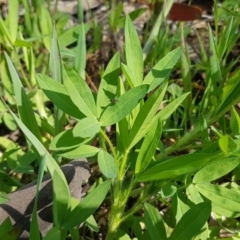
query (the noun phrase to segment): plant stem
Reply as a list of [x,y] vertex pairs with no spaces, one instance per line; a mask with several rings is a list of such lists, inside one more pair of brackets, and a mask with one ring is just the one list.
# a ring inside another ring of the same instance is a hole
[[116,162],[117,160],[117,155],[114,147],[108,136],[106,134],[101,128],[100,131],[100,132],[108,144],[110,148],[112,153],[115,160]]

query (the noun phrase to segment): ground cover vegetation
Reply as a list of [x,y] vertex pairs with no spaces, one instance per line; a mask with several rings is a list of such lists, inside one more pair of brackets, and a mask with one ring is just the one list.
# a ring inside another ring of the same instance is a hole
[[[164,240],[219,239],[221,229],[231,234],[221,239],[239,239],[240,193],[239,185],[240,177],[240,121],[238,104],[240,100],[240,79],[239,56],[233,55],[233,49],[237,46],[240,34],[239,27],[240,15],[238,11],[239,6],[236,1],[224,1],[220,8],[217,1],[213,4],[214,22],[207,28],[208,46],[198,37],[199,55],[196,62],[190,60],[186,39],[191,29],[182,23],[177,25],[177,29],[173,34],[166,22],[166,16],[174,1],[167,1],[158,16],[149,20],[149,25],[140,40],[132,21],[145,10],[139,9],[126,16],[121,15],[123,4],[112,1],[112,7],[108,13],[109,25],[114,37],[120,29],[124,29],[124,47],[120,50],[112,49],[113,54],[104,68],[99,69],[100,83],[96,90],[89,82],[86,70],[87,55],[99,49],[101,42],[101,32],[95,21],[83,23],[83,11],[80,0],[78,6],[78,15],[79,23],[74,26],[66,28],[70,15],[50,10],[50,6],[42,1],[20,1],[8,0],[8,13],[0,18],[1,46],[0,70],[1,74],[1,91],[0,112],[1,128],[10,133],[17,133],[21,137],[15,142],[8,135],[0,137],[1,154],[0,161],[0,203],[8,202],[7,194],[37,178],[36,199],[32,214],[30,239],[40,239],[37,218],[38,193],[44,173],[48,172],[52,177],[54,194],[53,205],[53,226],[43,239],[97,239],[100,231],[104,239],[160,239]],[[82,200],[71,197],[68,185],[59,165],[72,160],[86,158],[98,173],[94,173],[87,196]],[[12,227],[10,220],[6,219],[0,226],[0,239],[17,239],[10,231]],[[91,44],[87,46],[86,36],[91,30],[92,38]],[[19,6],[24,8],[24,16],[19,17]],[[104,223],[100,218],[100,210],[104,210]],[[215,224],[210,223],[214,218]]]

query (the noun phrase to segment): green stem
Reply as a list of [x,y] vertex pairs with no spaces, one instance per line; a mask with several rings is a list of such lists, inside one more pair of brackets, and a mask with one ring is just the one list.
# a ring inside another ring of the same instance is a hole
[[104,138],[108,144],[115,160],[116,162],[117,160],[117,155],[114,147],[111,141],[107,135],[106,136],[105,130],[104,132],[101,128],[100,131],[101,134]]

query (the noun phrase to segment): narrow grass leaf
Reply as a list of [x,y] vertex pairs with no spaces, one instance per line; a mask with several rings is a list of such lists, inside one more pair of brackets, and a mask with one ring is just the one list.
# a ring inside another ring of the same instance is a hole
[[232,16],[226,26],[224,26],[221,34],[219,38],[219,42],[217,46],[217,51],[219,60],[221,61],[227,49],[229,43],[229,39],[233,34],[232,29],[233,31],[233,18]]
[[40,235],[38,221],[38,215],[37,211],[38,207],[37,208],[39,193],[41,188],[41,184],[42,182],[45,169],[45,167],[46,155],[44,155],[40,162],[39,170],[38,173],[37,184],[36,195],[35,199],[34,204],[32,215],[32,218],[30,228],[30,240],[40,240]]
[[2,36],[5,40],[9,41],[10,44],[14,44],[13,43],[11,39],[11,37],[8,27],[6,25],[5,21],[3,20],[1,16],[0,17],[0,28]]
[[62,65],[60,53],[58,44],[56,27],[54,24],[53,28],[53,32],[52,35],[50,52],[49,65],[49,74],[53,79],[62,84],[63,83],[62,76]]
[[180,105],[185,99],[189,94],[190,93],[185,93],[181,95],[181,96],[174,100],[170,103],[162,110],[157,114],[157,118],[158,117],[163,121],[167,120],[170,116]]
[[99,149],[95,147],[89,145],[85,145],[83,144],[73,150],[67,152],[61,153],[58,154],[68,159],[77,159],[81,158],[90,157],[96,155],[99,151]]
[[77,147],[82,144],[87,140],[80,137],[75,136],[73,132],[73,128],[62,132],[53,138],[53,139],[50,144],[50,150],[54,151],[58,151],[69,150]]
[[176,48],[161,59],[150,71],[144,79],[143,82],[143,84],[149,84],[150,86],[149,90],[147,91],[149,92],[151,91],[161,84],[164,80],[164,79],[168,77],[168,76],[179,59],[181,55],[182,49],[183,48]]
[[65,179],[62,178],[57,171],[54,171],[53,178],[52,176],[53,186],[53,206],[54,222],[55,226],[59,227],[63,226],[68,219],[66,218],[70,212],[70,201],[71,197],[69,189],[65,184],[66,184]]
[[111,155],[105,151],[104,150],[100,150],[98,154],[98,164],[101,171],[105,177],[110,178],[115,178],[117,175],[118,171],[118,167],[112,155]]
[[133,24],[129,16],[126,16],[125,31],[125,53],[126,61],[127,65],[131,72],[133,76],[132,81],[134,85],[134,87],[138,86],[142,83],[143,75],[143,57],[141,44],[139,38],[139,37]]
[[[231,214],[238,213],[240,212],[240,204],[239,200],[240,198],[240,194],[239,190],[233,189],[229,189],[222,186],[219,186],[208,183],[204,183],[206,184],[196,184],[195,186],[198,191],[204,196],[212,202],[213,210],[214,212],[214,207],[216,206],[218,210],[217,213],[221,215],[225,212],[223,211],[226,210],[233,213]],[[223,212],[221,210],[222,208]]]
[[155,115],[162,101],[167,89],[167,84],[163,84],[163,86],[162,86],[151,95],[141,108],[135,120],[131,130],[128,137],[126,146],[130,149],[131,148],[140,140],[142,139],[147,132],[147,130],[149,127],[150,123]]
[[218,154],[193,153],[195,154],[191,154],[175,157],[160,163],[158,163],[153,166],[138,176],[137,176],[136,180],[139,181],[149,181],[158,180],[169,179],[174,178],[181,175],[192,172],[198,169],[205,164],[210,162],[217,158],[217,157],[220,158],[221,154],[217,153]]
[[157,240],[162,239],[160,240],[165,240],[167,239],[165,227],[163,221],[159,212],[156,208],[151,205],[147,203],[145,204],[144,205],[144,223],[145,221],[147,231],[151,238],[151,240]]
[[64,84],[70,97],[75,104],[78,108],[85,116],[90,117],[97,117],[97,113],[96,104],[92,93],[89,87],[86,82],[77,72],[72,69],[66,69],[67,76],[66,76],[64,80]]
[[226,157],[228,158],[223,158],[210,163],[206,166],[199,170],[195,175],[193,179],[193,183],[203,183],[213,181],[219,178],[224,176],[230,172],[239,165],[240,161],[239,157]]
[[240,70],[236,70],[236,71],[233,75],[227,82],[223,89],[223,98],[220,104],[219,103],[219,107],[217,107],[215,113],[214,113],[212,118],[211,121],[212,122],[216,121],[219,117],[223,115],[230,109],[236,104],[240,101],[240,97],[238,89],[240,88],[240,83],[239,79],[240,75]]
[[51,37],[53,30],[53,25],[52,21],[51,16],[47,8],[46,9],[43,3],[40,9],[39,7],[40,12],[39,14],[40,22],[39,20],[41,32],[44,37],[43,40],[45,47],[49,50],[50,50],[51,42]]
[[162,125],[161,121],[156,121],[154,125],[152,125],[150,130],[144,139],[137,157],[135,168],[135,174],[138,174],[144,171],[150,163],[153,157],[159,142],[162,131]]
[[[52,78],[61,84],[63,83],[62,70],[62,65],[59,47],[58,44],[56,27],[54,24],[53,29],[53,31],[52,36],[50,54],[49,65],[49,73],[51,77]],[[55,116],[54,120],[55,130],[55,135],[56,135],[64,130],[64,126],[66,121],[65,116],[65,115],[62,110],[55,106],[54,111]]]
[[85,79],[85,75],[86,59],[86,42],[85,31],[84,24],[81,24],[80,31],[78,37],[77,45],[75,53],[74,64],[74,68],[82,78],[83,79]]
[[[78,33],[79,35],[82,30],[82,24],[78,24],[78,25],[71,27],[64,31],[59,34],[59,38],[58,39],[60,48],[62,49],[76,42],[78,38]],[[91,24],[90,23],[86,23],[85,25],[84,23],[84,32],[86,33],[90,30],[91,26]]]
[[59,108],[69,115],[74,117],[78,119],[80,119],[84,116],[82,114],[77,107],[72,101],[65,87],[59,83],[43,74],[38,74],[37,73],[36,78],[40,86],[49,99]]
[[9,0],[8,3],[8,14],[7,19],[9,32],[11,37],[11,41],[14,43],[17,37],[18,28],[19,24],[18,25],[19,15],[19,2],[15,0]]
[[146,42],[143,49],[144,56],[144,60],[145,59],[147,55],[148,55],[156,41],[157,38],[160,30],[160,28],[162,24],[168,15],[169,12],[174,2],[174,0],[169,0],[167,1],[166,1],[154,25],[149,36],[149,37]]
[[100,119],[101,120],[99,120],[102,126],[106,126],[111,125],[118,122],[131,113],[131,112],[138,104],[144,97],[146,94],[149,86],[147,85],[142,85],[131,89],[118,98],[116,103],[112,103],[110,102],[108,108],[107,106]]
[[[108,192],[109,188],[111,184],[111,180],[108,180],[99,185],[86,196],[72,211],[68,216],[67,220],[63,226],[62,225],[63,229],[70,229],[78,225],[83,222],[91,215],[95,212],[102,203],[106,196]],[[97,197],[97,202],[96,199],[96,195]]]
[[73,129],[73,135],[77,137],[85,138],[92,137],[97,134],[100,130],[100,124],[97,120],[96,118],[83,118],[83,119],[79,121],[75,127]]
[[120,70],[120,57],[119,53],[116,53],[112,58],[108,64],[108,65],[104,73],[99,86],[97,97],[97,114],[98,118],[100,117],[105,109],[109,104],[111,99],[115,99],[113,98],[116,97],[117,84],[119,76]]
[[217,107],[222,98],[222,94],[223,84],[221,70],[219,61],[218,57],[214,40],[211,28],[209,25],[209,38],[210,46],[209,44],[210,58],[210,66],[211,78],[211,82],[213,87],[213,91],[216,98],[216,105]]
[[7,53],[5,53],[6,63],[7,61],[7,68],[8,66],[10,76],[13,83],[14,93],[16,98],[16,102],[18,109],[19,115],[23,123],[28,126],[30,131],[40,140],[41,136],[39,128],[30,102],[26,94],[22,84],[14,67]]
[[185,213],[178,223],[174,228],[169,240],[181,240],[185,239],[186,240],[190,240],[196,235],[199,233],[203,225],[205,224],[209,217],[211,212],[211,203],[209,202],[204,202],[198,204],[194,206]]
[[[34,146],[34,150],[38,153],[40,157],[46,156],[46,164],[49,172],[52,178],[53,178],[54,174],[58,173],[57,174],[58,178],[57,180],[61,179],[61,188],[62,192],[67,193],[69,193],[68,196],[70,196],[69,190],[67,182],[65,177],[61,169],[54,159],[51,156],[45,148],[41,143],[15,115],[16,114],[12,113],[10,109],[9,110],[10,112],[16,121],[18,125],[24,133],[28,139],[32,144]],[[60,222],[64,220],[62,219],[58,219]],[[53,185],[59,184],[55,182]],[[67,206],[65,206],[65,209],[67,209]],[[56,221],[56,218],[53,220]],[[60,196],[62,194],[61,192]]]

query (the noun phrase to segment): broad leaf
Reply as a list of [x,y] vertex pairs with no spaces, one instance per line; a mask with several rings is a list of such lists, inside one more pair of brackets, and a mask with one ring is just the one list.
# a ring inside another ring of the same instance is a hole
[[[228,189],[222,186],[218,186],[208,183],[204,184],[196,184],[195,186],[198,191],[208,199],[212,201],[213,212],[214,211],[220,215],[224,215],[227,217],[234,217],[235,214],[239,214],[240,210],[240,201],[239,203],[240,195],[240,191],[233,189]],[[225,215],[226,213],[227,211],[229,215]]]
[[54,151],[58,151],[67,150],[75,148],[84,143],[87,142],[88,139],[84,139],[80,137],[74,135],[73,130],[74,132],[74,128],[67,130],[62,132],[53,138],[52,142],[50,144],[50,149]]
[[227,157],[210,163],[206,166],[198,171],[195,175],[193,179],[193,183],[201,183],[213,181],[227,174],[239,165],[240,161],[239,157]]
[[102,203],[106,196],[110,186],[112,180],[108,180],[98,186],[87,195],[72,211],[69,215],[67,219],[68,219],[62,227],[64,228],[62,229],[70,229],[76,226],[77,226],[84,221],[91,215],[95,212]]
[[120,70],[120,58],[119,53],[116,53],[110,61],[105,71],[104,72],[98,91],[97,98],[97,113],[98,119],[102,114],[102,113],[106,108],[109,104],[111,99],[112,99],[116,96],[117,84],[119,76]]
[[184,155],[172,158],[163,162],[155,164],[155,165],[148,169],[137,177],[136,180],[139,181],[148,181],[159,180],[175,178],[176,177],[196,170],[205,164],[214,160],[215,159],[220,158],[221,154],[212,154],[198,153],[194,153],[192,154]]
[[202,227],[208,219],[210,215],[211,210],[211,206],[210,202],[204,202],[198,204],[194,206],[185,213],[178,223],[174,228],[169,240],[190,240],[196,235],[199,233]]
[[148,84],[150,85],[149,92],[151,91],[161,84],[164,80],[168,76],[179,59],[181,55],[182,49],[180,48],[176,48],[161,59],[151,70],[144,79],[143,84]]
[[95,147],[88,145],[81,145],[75,149],[68,152],[60,153],[58,154],[61,155],[63,157],[70,159],[77,159],[87,157],[93,156],[99,152],[99,149]]
[[98,154],[98,164],[100,169],[103,174],[104,175],[108,178],[115,178],[117,175],[118,171],[118,167],[116,162],[112,155],[103,150],[100,150]]
[[144,139],[144,140],[141,146],[140,151],[137,158],[135,168],[135,174],[139,174],[139,173],[144,171],[147,167],[151,161],[153,157],[160,139],[160,138],[162,131],[162,125],[161,121],[159,121],[152,125],[150,130]]
[[125,93],[117,99],[117,101],[113,103],[111,103],[109,98],[109,105],[104,111],[102,115],[99,120],[102,126],[106,126],[114,124],[118,122],[131,113],[131,112],[138,104],[144,97],[146,94],[149,86],[147,85],[142,85],[131,89]]
[[97,117],[96,104],[92,93],[89,87],[85,81],[81,78],[77,72],[71,69],[67,69],[66,71],[67,75],[65,79],[64,80],[64,84],[66,87],[67,92],[71,99],[78,108],[85,116],[90,117],[96,118]]
[[139,140],[141,140],[147,132],[148,131],[151,124],[150,123],[155,115],[162,101],[165,94],[167,88],[167,84],[164,84],[164,85],[154,92],[148,99],[141,108],[135,120],[131,130],[129,134],[129,136],[127,140],[127,144],[126,144],[129,149],[133,147]]
[[39,84],[42,89],[47,96],[55,105],[66,113],[76,118],[80,119],[84,116],[82,114],[77,107],[72,101],[65,87],[59,83],[45,75],[39,74],[37,74],[36,77]]
[[83,119],[79,121],[75,127],[73,129],[73,135],[77,137],[85,138],[92,137],[97,134],[100,130],[100,124],[97,120],[96,118],[83,118]]
[[151,238],[151,240],[157,240],[162,239],[160,240],[165,240],[167,239],[165,227],[163,221],[159,212],[156,208],[149,204],[147,202],[144,206],[144,221],[146,225],[146,228]]

